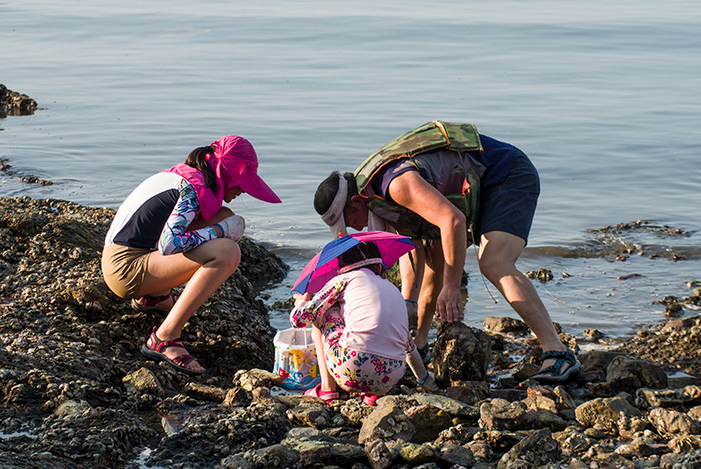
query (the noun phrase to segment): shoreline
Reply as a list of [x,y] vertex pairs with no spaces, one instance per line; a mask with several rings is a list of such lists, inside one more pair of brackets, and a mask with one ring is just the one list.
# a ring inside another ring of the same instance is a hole
[[[524,324],[509,318],[488,318],[483,329],[460,325],[441,328],[433,351],[440,349],[433,366],[438,373],[451,354],[461,353],[459,363],[477,364],[477,369],[442,371],[443,392],[431,395],[417,390],[411,376],[406,376],[390,396],[379,399],[375,409],[353,396],[327,407],[317,399],[279,391],[280,376],[272,374],[273,349],[268,307],[258,298],[260,287],[281,281],[288,271],[281,259],[251,239],[242,240],[242,266],[198,312],[184,329],[184,341],[208,371],[202,377],[188,377],[140,356],[138,350],[151,325],[160,319],[153,313],[137,313],[107,289],[99,272],[99,252],[114,210],[86,207],[68,201],[23,198],[0,199],[0,403],[0,467],[74,468],[87,467],[132,468],[142,464],[179,468],[347,467],[352,469],[403,467],[540,467],[547,456],[553,463],[549,467],[665,467],[701,460],[701,316],[672,318],[639,331],[635,336],[606,345],[609,350],[584,350],[603,340],[594,329],[586,336],[561,335],[565,343],[577,352],[584,368],[577,380],[564,386],[543,386],[524,380],[538,368],[540,351]],[[457,341],[451,352],[440,344],[449,336]],[[480,348],[464,337],[480,337]]]

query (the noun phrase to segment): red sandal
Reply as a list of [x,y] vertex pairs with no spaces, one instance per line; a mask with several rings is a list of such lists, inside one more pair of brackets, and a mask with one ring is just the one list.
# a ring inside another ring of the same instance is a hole
[[308,396],[317,397],[323,399],[327,404],[334,400],[339,399],[339,394],[334,391],[323,391],[321,388],[321,384],[319,384],[313,388],[306,390],[304,394]]
[[360,396],[362,400],[362,402],[369,406],[377,406],[376,400],[380,397],[378,396],[365,393],[361,393]]
[[180,338],[162,341],[156,335],[157,327],[154,327],[150,336],[151,346],[148,345],[148,340],[141,348],[141,353],[146,357],[165,362],[176,370],[191,374],[200,374],[207,370],[194,370],[187,367],[187,365],[193,362],[197,363],[193,356],[187,353],[183,354],[172,359],[166,356],[162,351],[169,347],[179,347],[184,349]]
[[[170,293],[162,296],[145,295],[140,298],[131,300],[131,306],[134,310],[143,312],[156,311],[168,313],[172,307],[168,308],[162,307],[158,307],[157,305],[172,298],[173,306],[178,298]],[[141,300],[144,302],[140,303],[136,300]]]

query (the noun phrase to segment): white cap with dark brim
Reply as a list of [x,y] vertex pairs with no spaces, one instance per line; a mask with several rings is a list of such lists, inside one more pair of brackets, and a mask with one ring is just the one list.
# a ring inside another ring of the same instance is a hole
[[337,193],[332,203],[329,208],[321,217],[324,222],[328,225],[334,238],[347,235],[347,228],[345,222],[343,213],[348,195],[348,184],[345,178],[341,175],[339,175],[339,185]]

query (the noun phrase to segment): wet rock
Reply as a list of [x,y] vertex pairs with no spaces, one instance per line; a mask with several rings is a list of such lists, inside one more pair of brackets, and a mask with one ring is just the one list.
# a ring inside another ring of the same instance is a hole
[[680,436],[677,436],[671,439],[668,444],[669,448],[676,453],[684,453],[693,451],[701,448],[701,435],[684,435]]
[[56,410],[54,414],[59,417],[76,416],[88,412],[92,410],[92,406],[87,402],[83,400],[79,401],[69,400],[61,404]]
[[697,406],[692,408],[687,411],[687,415],[692,419],[701,422],[701,406]]
[[465,447],[470,450],[473,456],[475,461],[486,462],[492,461],[494,454],[493,450],[489,444],[483,441],[473,441],[466,444]]
[[320,441],[325,441],[329,440],[328,436],[323,432],[318,429],[311,427],[294,427],[289,430],[285,436],[285,438],[281,443],[294,447],[297,441],[309,440]]
[[666,368],[684,372],[693,376],[701,376],[701,321],[701,317],[696,316],[682,321],[672,321],[668,323],[669,327],[664,324],[640,330],[636,336],[619,347],[619,349],[639,358],[648,360]]
[[0,118],[4,118],[9,115],[14,116],[31,115],[36,111],[37,107],[36,101],[28,96],[8,89],[5,85],[0,84]]
[[473,405],[479,401],[486,399],[490,395],[489,384],[485,381],[453,381],[451,385],[445,391],[445,396],[452,399],[469,405]]
[[419,393],[411,396],[411,400],[421,405],[426,405],[443,410],[451,416],[474,421],[476,422],[479,417],[479,410],[472,406],[446,396],[424,393]]
[[313,441],[303,441],[295,445],[295,449],[299,454],[300,464],[304,467],[317,467],[331,463],[331,446],[329,443],[322,441]]
[[[254,389],[251,393],[252,402],[266,406],[275,410],[283,414],[287,412],[288,408],[285,404],[281,403],[278,398],[272,395],[269,388],[260,386]],[[321,403],[315,402],[302,401],[306,402],[310,405],[316,405]]]
[[553,279],[553,275],[551,269],[542,268],[536,271],[528,271],[523,274],[530,279],[538,279],[542,284]]
[[247,460],[244,456],[240,454],[236,454],[225,458],[220,461],[220,465],[221,469],[256,469],[253,463]]
[[416,431],[411,439],[412,443],[422,443],[435,440],[438,436],[440,432],[452,426],[452,420],[450,415],[445,411],[434,406],[424,404],[410,409],[406,413],[406,415],[413,425]]
[[246,454],[248,460],[254,464],[254,467],[264,469],[282,469],[294,466],[301,458],[299,453],[293,449],[283,444],[276,444],[265,448],[262,448]]
[[507,317],[487,317],[484,322],[485,330],[494,333],[504,334],[509,333],[529,334],[530,330],[526,323],[518,319]]
[[463,445],[468,443],[473,440],[473,437],[481,430],[477,427],[462,423],[460,423],[441,432],[435,442],[436,444],[440,445],[449,443],[459,445]]
[[318,428],[325,428],[331,423],[331,416],[328,409],[324,403],[317,404],[315,403],[303,403],[298,406],[287,411],[287,417],[294,423],[301,425],[306,425]]
[[364,419],[373,412],[374,408],[363,404],[359,399],[349,399],[343,403],[339,410],[341,414],[347,418],[349,425],[359,427],[363,424]]
[[201,383],[189,382],[185,387],[185,391],[188,396],[200,400],[210,402],[220,403],[224,401],[227,395],[227,391],[219,387],[202,384]]
[[635,395],[635,402],[636,406],[642,409],[648,409],[654,407],[675,407],[683,405],[683,401],[676,390],[670,389],[648,389],[638,389]]
[[531,464],[534,468],[559,459],[561,455],[561,448],[557,441],[554,440],[549,429],[533,431],[510,450],[500,460],[497,466],[498,469],[505,469],[514,467],[518,460]]
[[234,376],[233,383],[235,386],[239,386],[248,391],[251,391],[256,388],[262,386],[270,388],[276,386],[280,386],[282,383],[282,377],[275,373],[260,369],[254,369],[244,370],[238,370]]
[[571,409],[575,409],[577,405],[575,398],[570,394],[569,394],[564,386],[558,385],[553,390],[554,399],[556,403],[556,407],[558,411],[561,411]]
[[471,467],[475,464],[475,458],[471,449],[465,446],[449,443],[438,446],[436,463],[441,467],[445,466],[452,467],[456,466]]
[[568,427],[567,429],[553,434],[553,438],[559,443],[563,453],[568,455],[580,453],[580,454],[588,450],[594,442],[594,440],[576,429],[576,427]]
[[413,443],[405,443],[400,446],[399,453],[399,457],[405,462],[412,466],[416,466],[436,460],[436,452],[430,446]]
[[164,390],[155,374],[147,368],[141,367],[141,368],[124,376],[122,381],[127,392],[136,394],[137,393],[141,394],[145,393],[160,396],[164,396]]
[[[504,452],[503,465],[544,469],[603,468],[693,467],[701,458],[701,386],[689,379],[666,382],[668,387],[634,386],[652,382],[634,362],[642,358],[663,372],[685,371],[691,380],[701,375],[701,315],[645,328],[615,351],[578,354],[586,369],[584,377],[565,386],[544,386],[501,377],[518,366],[538,366],[541,351],[532,340],[509,332],[487,337],[487,341],[502,357],[484,378],[451,376],[443,394],[417,392],[408,380],[370,408],[356,397],[334,401],[328,407],[320,399],[273,390],[279,377],[264,370],[273,369],[265,355],[273,340],[265,306],[255,298],[257,279],[235,274],[189,323],[183,334],[188,348],[209,370],[198,378],[181,374],[162,364],[144,360],[138,350],[148,332],[163,316],[132,311],[128,303],[114,297],[101,280],[99,257],[103,237],[114,211],[88,208],[65,202],[0,199],[0,386],[0,467],[34,468],[135,467],[140,464],[178,469],[302,467],[353,468],[494,468]],[[543,462],[548,451],[531,445],[531,450],[515,451],[542,426],[559,431],[550,436],[562,450],[548,464]],[[481,341],[478,333],[457,326],[443,338],[475,337],[466,341],[454,340],[454,347]],[[627,390],[616,397],[594,398],[596,389],[610,393]],[[604,381],[609,366],[623,386]],[[430,436],[415,436],[440,421]],[[157,380],[162,391],[153,391],[148,379]],[[130,388],[143,373],[147,381]],[[18,455],[32,454],[32,464]],[[574,338],[562,336],[572,348]],[[693,305],[692,298],[678,302]]]
[[541,387],[528,389],[528,397],[522,401],[529,410],[547,410],[553,412],[557,412],[557,404],[553,398],[554,394],[550,394]]
[[605,374],[608,367],[614,358],[625,355],[625,352],[594,350],[579,354],[577,358],[582,365],[582,369],[584,372],[601,371]]
[[538,408],[528,410],[527,414],[528,424],[530,428],[550,428],[551,430],[558,431],[567,428],[568,422],[555,412],[547,409]]
[[[677,463],[681,469],[697,469],[701,468],[701,450],[695,450],[679,459]],[[675,464],[675,469],[677,467]]]
[[252,399],[251,393],[247,391],[240,387],[235,387],[228,390],[224,399],[223,404],[228,407],[232,406],[245,405],[249,405]]
[[337,443],[331,445],[331,461],[337,465],[343,467],[350,467],[354,463],[358,463],[366,460],[365,452],[363,447],[355,445],[341,443]]
[[576,418],[579,423],[586,426],[593,426],[597,424],[611,430],[617,429],[617,422],[622,417],[639,417],[643,414],[625,399],[621,397],[614,397],[612,398],[597,398],[582,404],[575,409]]
[[617,448],[615,453],[627,458],[640,457],[648,457],[654,455],[658,455],[666,453],[670,451],[670,448],[666,445],[660,444],[649,438],[635,438],[634,440]]
[[459,322],[450,324],[444,322],[438,327],[437,338],[433,350],[433,366],[437,381],[446,384],[452,381],[475,380],[485,380],[491,357],[491,341],[486,333]]
[[480,431],[474,435],[473,440],[487,443],[496,452],[504,452],[510,449],[522,439],[522,436],[513,432],[503,431]]
[[523,402],[511,402],[501,399],[494,399],[485,403],[480,406],[480,416],[479,423],[481,427],[491,431],[497,431],[521,429],[525,428],[528,421],[527,408]]
[[587,329],[583,330],[583,336],[588,339],[592,341],[597,342],[604,338],[605,336],[602,332],[597,329]]
[[683,413],[672,409],[654,408],[649,411],[649,419],[652,425],[654,425],[659,434],[669,438],[681,435],[688,435],[701,433],[701,423],[688,417]]
[[607,370],[606,384],[599,388],[599,393],[606,393],[610,395],[622,392],[627,392],[634,393],[637,389],[644,388],[663,388],[667,386],[667,376],[665,372],[661,367],[646,360],[642,360],[623,356],[620,356],[613,359],[608,365]]
[[592,464],[604,469],[635,469],[635,463],[628,459],[612,451],[602,451],[597,453],[587,454],[586,457],[592,460]]
[[[184,467],[202,468],[214,466],[213,461],[218,462],[230,455],[239,453],[249,449],[253,450],[269,446],[281,440],[290,428],[290,423],[284,416],[274,410],[262,405],[253,405],[247,408],[237,407],[228,409],[212,404],[207,404],[192,408],[178,417],[183,427],[178,433],[161,438],[151,457],[146,460],[147,464],[172,467],[175,460]],[[183,451],[183,448],[197,448],[195,452]]]
[[358,436],[358,443],[364,445],[369,439],[399,439],[407,441],[411,440],[416,430],[411,422],[402,410],[391,402],[382,403],[378,399],[378,405],[364,420]]
[[365,453],[372,469],[388,469],[392,467],[392,463],[394,456],[383,440],[376,438],[370,438],[365,441],[364,446]]
[[55,456],[71,460],[80,467],[115,467],[122,466],[136,456],[136,451],[154,436],[155,432],[137,419],[123,412],[101,409],[94,409],[86,411],[47,417],[44,421],[41,432],[33,442],[24,449],[26,455],[44,451],[49,452]]
[[618,434],[623,438],[632,439],[642,434],[647,427],[649,427],[649,422],[647,418],[634,416],[633,417],[627,416],[621,416],[617,422]]
[[701,404],[701,386],[695,384],[691,385],[687,385],[677,392],[680,399],[684,405],[696,405]]

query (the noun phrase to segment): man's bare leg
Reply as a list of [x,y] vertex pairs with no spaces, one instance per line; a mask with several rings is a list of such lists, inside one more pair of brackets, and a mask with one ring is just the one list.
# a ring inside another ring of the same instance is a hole
[[[531,281],[514,266],[525,246],[525,241],[521,238],[509,233],[498,231],[492,231],[482,235],[479,253],[479,265],[482,272],[499,290],[504,297],[537,337],[544,351],[565,351],[566,347],[560,340],[548,312]],[[555,360],[549,359],[544,362],[542,369],[554,364]],[[566,363],[563,371],[570,365]]]

